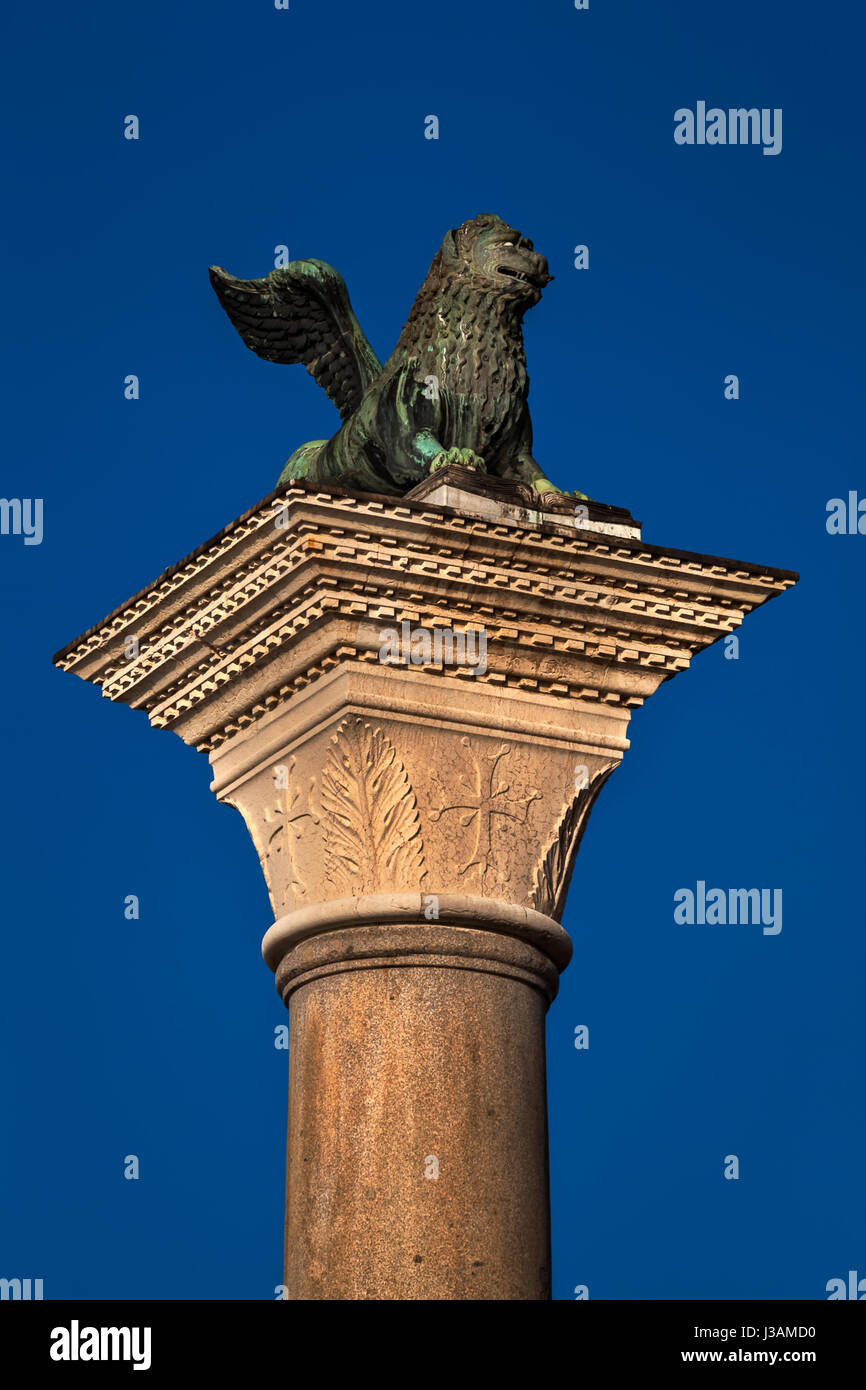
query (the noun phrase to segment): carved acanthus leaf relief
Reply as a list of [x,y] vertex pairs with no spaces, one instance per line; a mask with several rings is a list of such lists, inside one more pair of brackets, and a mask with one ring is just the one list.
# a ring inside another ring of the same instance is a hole
[[536,886],[530,898],[535,909],[559,921],[563,912],[577,852],[594,802],[604,783],[614,769],[615,764],[605,770],[586,788],[581,790],[566,808],[557,828],[556,836],[544,854],[536,872]]
[[[315,778],[311,776],[305,805],[302,791],[295,783],[293,777],[296,759],[293,754],[287,768],[279,767],[275,773],[275,782],[281,794],[276,805],[265,810],[264,817],[266,824],[273,827],[259,858],[271,893],[277,900],[276,907],[285,907],[290,893],[302,897],[306,896],[307,886],[299,874],[295,848],[296,842],[302,840],[309,825],[316,826],[320,825],[320,815],[315,804]],[[275,872],[269,861],[277,856],[284,861],[281,868]],[[285,786],[280,785],[285,774]]]
[[419,887],[426,872],[417,801],[404,767],[386,735],[355,714],[343,720],[331,740],[321,778],[321,803],[324,823],[325,877],[341,897]]
[[[487,888],[486,880],[496,858],[495,817],[505,818],[519,824],[526,824],[531,804],[543,795],[533,787],[521,789],[500,778],[500,764],[512,751],[510,745],[503,744],[479,757],[472,748],[469,737],[463,736],[460,741],[469,753],[473,767],[471,775],[461,772],[456,779],[459,792],[449,791],[438,772],[432,772],[432,779],[442,799],[442,804],[431,811],[431,820],[437,822],[448,813],[457,811],[461,828],[474,827],[474,842],[467,861],[458,869],[461,876],[473,869],[479,869],[482,893]],[[509,875],[505,865],[499,864],[499,877],[508,879]]]

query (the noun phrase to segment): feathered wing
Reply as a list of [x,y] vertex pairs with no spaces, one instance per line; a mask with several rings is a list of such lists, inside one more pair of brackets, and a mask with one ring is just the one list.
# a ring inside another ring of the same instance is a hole
[[274,270],[262,279],[242,280],[231,276],[219,267],[210,267],[210,280],[221,304],[247,347],[266,360],[282,364],[302,363],[337,407],[344,421],[356,411],[367,388],[383,369],[354,315],[344,280],[334,268],[316,259],[303,259]]

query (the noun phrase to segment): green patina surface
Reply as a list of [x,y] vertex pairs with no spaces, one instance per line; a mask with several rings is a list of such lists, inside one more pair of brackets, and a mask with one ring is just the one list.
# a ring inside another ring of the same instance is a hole
[[257,280],[238,280],[215,266],[210,271],[213,288],[246,346],[271,363],[302,363],[336,405],[344,422],[332,439],[310,441],[294,451],[278,479],[340,480],[350,488],[403,495],[431,472],[453,463],[485,472],[538,493],[560,493],[533,458],[522,320],[550,279],[545,258],[534,251],[532,242],[494,215],[482,215],[447,234],[432,263],[392,355],[383,366],[369,344],[353,312],[344,281],[333,267],[314,259],[298,260]]

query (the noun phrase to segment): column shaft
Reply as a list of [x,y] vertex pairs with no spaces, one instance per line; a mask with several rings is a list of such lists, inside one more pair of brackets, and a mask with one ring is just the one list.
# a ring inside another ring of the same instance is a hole
[[433,925],[413,928],[368,926],[337,930],[306,940],[289,952],[277,970],[277,983],[290,1008],[290,1064],[285,1283],[292,1299],[421,1299],[540,1300],[550,1298],[550,1271],[544,1027],[547,1004],[556,987],[557,968],[534,945],[489,931]]

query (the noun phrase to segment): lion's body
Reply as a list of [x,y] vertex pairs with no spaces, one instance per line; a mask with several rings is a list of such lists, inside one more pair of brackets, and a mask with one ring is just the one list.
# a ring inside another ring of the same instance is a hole
[[[512,306],[489,294],[465,295],[459,285],[442,287],[425,313],[424,300],[430,298],[426,281],[397,346],[380,374],[367,389],[358,410],[320,450],[304,473],[320,478],[337,476],[385,491],[404,492],[425,477],[437,449],[423,446],[429,438],[444,451],[459,447],[483,459],[487,472],[506,477],[522,452],[531,452],[527,401],[528,383],[521,326]],[[282,478],[295,476],[290,459]]]
[[297,262],[262,281],[235,281],[220,271],[211,271],[215,288],[247,345],[271,361],[302,361],[341,408],[344,424],[330,440],[304,444],[289,458],[280,478],[338,479],[360,490],[403,494],[445,463],[458,462],[543,492],[556,491],[533,458],[522,319],[549,280],[545,258],[535,254],[531,245],[499,219],[488,214],[448,234],[433,262],[392,355],[382,368],[361,332],[340,277],[322,262]]

